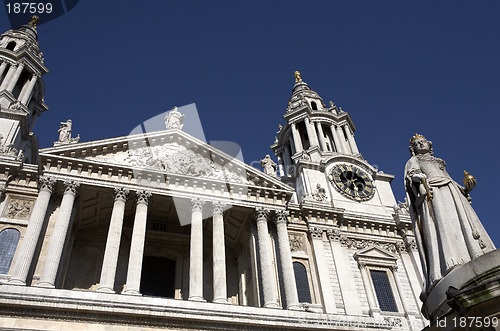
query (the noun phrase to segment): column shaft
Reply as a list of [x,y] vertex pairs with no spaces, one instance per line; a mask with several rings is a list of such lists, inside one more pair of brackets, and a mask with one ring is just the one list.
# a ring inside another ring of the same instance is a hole
[[325,137],[322,127],[322,126],[320,122],[316,122],[316,125],[319,139],[319,143],[322,151],[328,151],[326,144]]
[[9,69],[4,79],[0,85],[0,90],[2,90],[6,88],[9,83],[11,78],[14,74],[16,71],[16,66],[14,65],[10,65]]
[[7,89],[10,92],[12,92],[24,68],[24,63],[20,63],[17,67],[16,71],[15,72],[10,80],[10,82],[8,82]]
[[303,148],[301,140],[300,134],[296,126],[296,123],[292,123],[291,125],[293,138],[295,149],[295,153],[299,153],[302,152]]
[[341,153],[345,153],[344,148],[342,143],[341,145],[341,141],[338,136],[337,127],[333,124],[332,123],[330,127],[335,146],[335,148],[336,152]]
[[198,301],[204,301],[203,294],[203,212],[202,214],[204,202],[199,199],[193,199],[192,202],[191,227],[190,250],[189,286],[189,300]]
[[19,97],[18,99],[22,101],[20,102],[27,106],[27,104],[32,92],[38,78],[39,77],[35,74],[34,73],[31,79],[23,88],[22,92]]
[[345,131],[347,135],[349,147],[353,154],[355,154],[359,153],[354,137],[353,133],[350,128],[348,124],[346,123],[344,126]]
[[313,123],[311,123],[310,119],[307,117],[305,117],[304,120],[307,132],[309,138],[310,146],[317,146],[319,145],[315,127]]
[[144,247],[146,230],[148,203],[151,196],[151,192],[141,190],[137,192],[137,202],[131,242],[127,273],[126,284],[122,293],[129,295],[140,295],[140,287],[142,267]]
[[286,309],[300,309],[294,270],[287,229],[287,218],[288,212],[284,211],[277,211],[275,220],[277,228],[278,241],[280,257],[286,301]]
[[114,293],[114,287],[117,263],[118,259],[122,230],[126,201],[126,197],[129,191],[123,188],[121,189],[115,189],[115,195],[113,209],[110,222],[107,238],[101,273],[99,285],[97,292],[103,292]]
[[73,181],[66,181],[64,184],[64,192],[57,219],[52,232],[44,266],[37,286],[42,287],[54,288],[57,274],[60,264],[62,254],[67,235],[73,209],[74,202],[79,184]]
[[328,267],[324,251],[322,236],[323,230],[320,228],[311,228],[310,231],[313,246],[314,254],[319,278],[320,288],[322,296],[322,301],[325,313],[336,313],[336,307],[333,294],[333,290],[331,286],[331,280],[330,280]]
[[287,175],[289,174],[289,168],[293,165],[293,161],[291,158],[290,153],[286,145],[285,144],[283,148],[284,158],[284,174]]
[[[2,62],[0,66],[0,79],[3,74],[7,66],[7,62]],[[1,84],[1,80],[0,82]]]
[[224,232],[224,223],[223,216],[224,204],[220,203],[214,203],[213,206],[213,285],[214,297],[213,302],[222,303],[227,303],[227,294],[226,271],[225,243]]
[[262,208],[256,210],[257,231],[260,262],[264,307],[271,308],[278,308],[277,299],[277,290],[275,284],[275,279],[273,270],[272,255],[272,251],[267,222],[267,218],[269,211]]
[[54,185],[54,179],[43,177],[39,179],[40,185],[40,190],[31,214],[25,234],[20,246],[18,256],[13,267],[12,275],[9,282],[10,284],[19,285],[26,285],[27,276],[32,265],[36,248],[39,242],[41,233],[46,215],[47,210]]

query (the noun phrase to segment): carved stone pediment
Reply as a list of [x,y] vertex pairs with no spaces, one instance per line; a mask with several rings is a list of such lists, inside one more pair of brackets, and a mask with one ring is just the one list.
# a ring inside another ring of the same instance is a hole
[[[166,175],[178,175],[182,176],[250,186],[266,187],[285,192],[293,192],[292,188],[285,184],[278,178],[273,178],[246,164],[242,161],[180,130],[172,129],[170,130],[139,134],[69,145],[46,148],[40,151],[44,164],[60,164],[63,168],[67,163],[73,169],[79,167],[86,170],[81,173],[86,173],[89,166],[84,164],[78,165],[81,161],[91,162],[93,170],[106,169],[107,174],[119,168],[122,174],[130,174],[135,178],[143,178],[144,173],[156,173],[155,178],[162,173]],[[60,156],[64,159],[56,161]],[[125,171],[124,167],[130,169]]]

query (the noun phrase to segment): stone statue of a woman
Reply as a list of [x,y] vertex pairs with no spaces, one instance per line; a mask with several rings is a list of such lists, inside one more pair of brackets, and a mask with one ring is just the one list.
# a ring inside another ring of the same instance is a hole
[[412,156],[405,166],[405,186],[410,204],[410,211],[415,231],[415,235],[420,255],[426,282],[422,293],[424,298],[438,281],[456,266],[462,265],[477,257],[495,249],[494,245],[477,216],[470,203],[469,194],[476,184],[475,179],[466,173],[465,188],[458,184],[450,177],[445,168],[445,162],[441,159],[433,156],[432,143],[416,133],[410,140],[410,149]]

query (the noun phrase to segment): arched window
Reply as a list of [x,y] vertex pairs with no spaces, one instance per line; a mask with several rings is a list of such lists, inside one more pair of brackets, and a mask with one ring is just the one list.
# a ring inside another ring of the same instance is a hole
[[13,51],[16,45],[16,42],[12,41],[8,43],[6,47],[6,49]]
[[312,110],[318,110],[316,102],[312,101],[311,104]]
[[20,236],[19,230],[14,229],[10,228],[3,230],[0,234],[0,274],[8,274],[11,265],[18,243]]
[[302,263],[298,262],[293,262],[293,266],[295,275],[297,290],[298,294],[299,302],[304,303],[312,303],[311,300],[310,290],[309,285],[306,268]]

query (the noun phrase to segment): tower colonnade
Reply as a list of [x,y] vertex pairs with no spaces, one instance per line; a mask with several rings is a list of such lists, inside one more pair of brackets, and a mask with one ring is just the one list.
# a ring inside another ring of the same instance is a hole
[[[191,202],[190,222],[191,226],[189,256],[189,301],[205,301],[203,288],[204,282],[203,270],[206,262],[203,258],[203,247],[204,235],[203,222],[204,208],[210,207],[213,224],[213,303],[228,303],[227,293],[226,258],[224,219],[225,202],[195,198]],[[274,282],[275,276],[273,257],[274,253],[272,246],[268,223],[272,222],[276,223],[279,255],[286,297],[283,306],[288,309],[300,309],[287,230],[287,212],[283,210],[274,210],[257,207],[254,211],[253,219],[257,225],[258,258],[261,266],[262,292],[264,307],[279,308],[278,285]],[[57,182],[55,178],[44,176],[40,178],[39,193],[29,220],[25,236],[19,247],[19,257],[14,262],[9,284],[16,285],[28,285],[29,272],[37,262],[36,249],[44,238],[42,231],[45,225],[47,210]],[[47,252],[40,279],[34,286],[39,287],[56,288],[56,278],[61,268],[63,249],[70,231],[75,202],[80,184],[74,181],[64,181],[62,199],[50,238]],[[130,189],[118,186],[114,190],[114,198],[98,285],[96,292],[115,293],[114,287],[117,271],[119,253],[123,229],[126,202],[130,197]],[[140,290],[148,211],[153,193],[146,190],[136,190],[135,211],[125,284],[122,295],[141,295]]]

